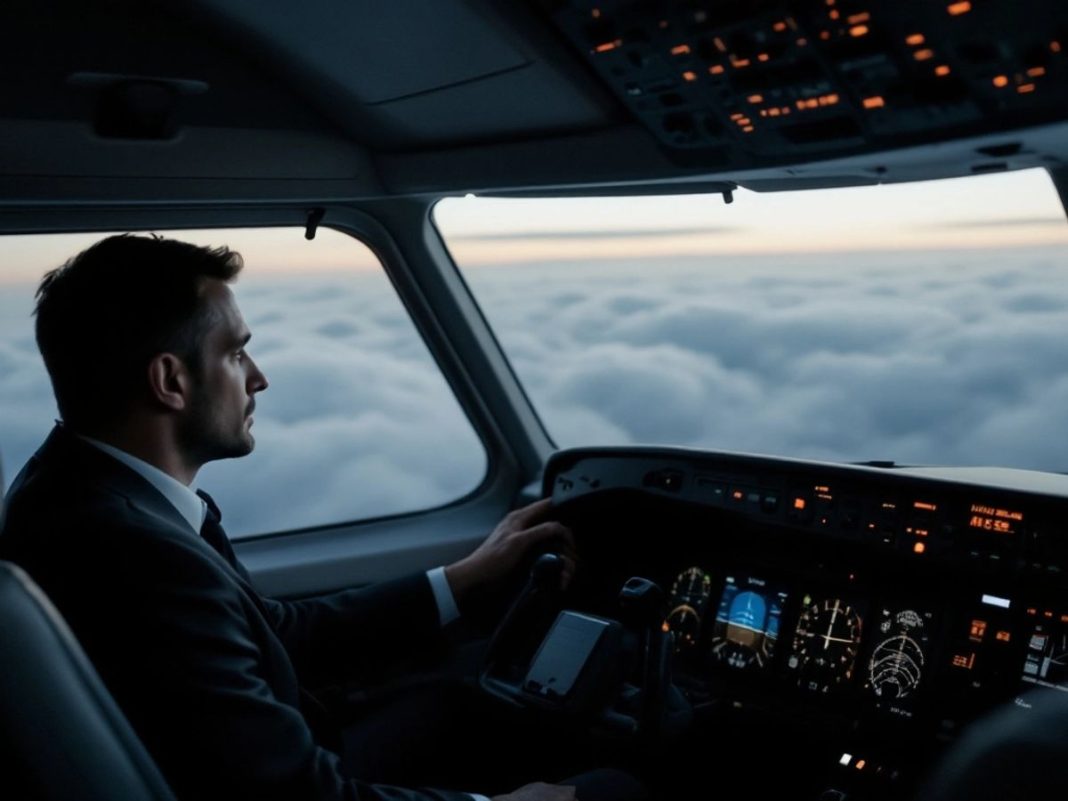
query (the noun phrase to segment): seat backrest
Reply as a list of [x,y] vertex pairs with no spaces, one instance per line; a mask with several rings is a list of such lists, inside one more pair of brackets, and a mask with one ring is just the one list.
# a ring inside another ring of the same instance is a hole
[[126,720],[58,612],[23,570],[10,563],[0,561],[0,765],[0,798],[52,801],[174,801],[173,795],[153,761]]

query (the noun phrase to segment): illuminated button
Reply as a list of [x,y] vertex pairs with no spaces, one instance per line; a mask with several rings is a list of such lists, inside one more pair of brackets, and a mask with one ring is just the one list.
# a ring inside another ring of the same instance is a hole
[[913,46],[919,46],[925,44],[925,38],[923,34],[917,33],[908,36],[905,41],[908,45]]
[[806,500],[802,497],[798,497],[794,499],[793,506],[794,509],[800,511],[805,509],[807,504]]
[[992,81],[994,86],[998,88],[1003,88],[1009,85],[1009,78],[1004,75],[997,75]]
[[972,4],[967,0],[961,0],[961,2],[956,2],[952,3],[947,6],[947,12],[952,16],[959,16],[969,12],[972,10]]
[[970,628],[969,639],[976,642],[981,642],[985,635],[988,625],[986,621],[979,619],[972,619]]
[[926,549],[925,543],[921,542],[916,542],[913,546],[913,552],[917,554],[923,554]]
[[1001,642],[1007,643],[1011,641],[1011,633],[1006,630],[999,630],[995,636],[996,641]]

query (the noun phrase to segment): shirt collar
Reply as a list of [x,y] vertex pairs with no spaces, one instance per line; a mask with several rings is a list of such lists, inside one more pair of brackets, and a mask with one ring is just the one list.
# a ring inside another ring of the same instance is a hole
[[96,447],[119,461],[134,471],[147,481],[167,499],[196,533],[199,534],[207,512],[207,505],[192,489],[158,468],[111,445],[83,435],[78,435],[81,439]]

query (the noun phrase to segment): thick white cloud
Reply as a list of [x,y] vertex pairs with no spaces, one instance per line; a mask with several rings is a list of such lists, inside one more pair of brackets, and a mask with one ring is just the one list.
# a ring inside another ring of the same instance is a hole
[[[992,464],[1068,470],[1064,444],[1068,439],[1068,258],[1053,249],[1016,252],[715,257],[520,265],[468,269],[466,275],[546,424],[560,445],[654,443],[741,450],[834,460],[891,459],[907,463]],[[254,431],[259,445],[249,458],[206,466],[197,482],[217,497],[232,535],[287,529],[413,510],[447,502],[475,488],[485,469],[484,452],[383,275],[368,273],[259,278],[251,267],[235,289],[254,336],[249,348],[272,384],[259,398]],[[9,478],[45,435],[55,414],[49,386],[32,340],[29,285],[0,301],[0,446]]]
[[1068,315],[1068,259],[1056,248],[1013,251],[715,257],[468,269],[468,278],[559,445],[650,442],[742,450],[835,460],[890,459],[910,463],[995,464],[1054,470],[1068,469],[1061,445],[1068,440]]

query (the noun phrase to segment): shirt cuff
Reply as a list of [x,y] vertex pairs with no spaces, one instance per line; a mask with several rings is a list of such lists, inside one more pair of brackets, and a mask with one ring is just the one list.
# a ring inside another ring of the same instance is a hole
[[[438,610],[439,624],[443,627],[460,617],[460,612],[457,606],[446,576],[444,566],[427,571],[427,576],[431,586]],[[489,801],[484,796],[473,796],[478,801]]]

